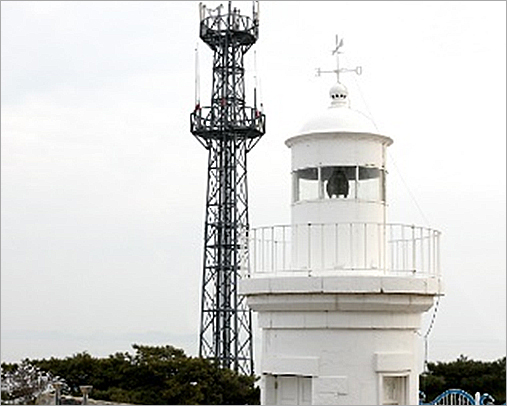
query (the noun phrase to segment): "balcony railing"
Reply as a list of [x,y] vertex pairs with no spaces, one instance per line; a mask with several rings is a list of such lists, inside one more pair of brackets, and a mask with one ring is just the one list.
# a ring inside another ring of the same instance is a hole
[[314,275],[350,274],[436,276],[440,276],[440,232],[432,229],[412,225],[368,223],[338,223],[334,224],[318,224],[284,225],[254,228],[249,231],[249,264],[242,264],[243,276],[248,277],[277,276],[301,274]]
[[265,115],[255,108],[245,106],[238,110],[233,117],[221,117],[227,112],[232,113],[228,110],[215,107],[200,107],[190,114],[191,122],[191,132],[195,135],[204,138],[213,138],[219,136],[223,136],[224,131],[228,131],[248,138],[256,138],[262,136],[265,132]]
[[220,42],[237,43],[241,45],[249,46],[255,43],[259,34],[258,7],[256,11],[254,6],[252,18],[241,14],[239,10],[229,8],[227,12],[223,14],[220,6],[216,9],[212,10],[201,7],[200,37],[214,49]]

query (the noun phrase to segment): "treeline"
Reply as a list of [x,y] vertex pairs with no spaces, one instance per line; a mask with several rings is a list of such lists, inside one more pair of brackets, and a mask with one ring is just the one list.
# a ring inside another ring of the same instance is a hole
[[[143,404],[236,404],[260,404],[260,390],[255,385],[255,378],[238,374],[228,369],[219,369],[210,361],[195,357],[186,356],[183,350],[170,346],[155,347],[139,345],[133,345],[134,353],[117,353],[106,358],[96,358],[86,353],[81,353],[62,359],[25,360],[20,364],[2,364],[2,403],[22,400],[23,404],[33,403],[38,395],[47,392],[51,382],[58,377],[65,382],[63,394],[81,397],[80,385],[93,385],[91,398],[120,403]],[[461,355],[456,361],[428,363],[426,372],[420,376],[420,390],[425,394],[427,403],[448,389],[463,389],[473,396],[476,392],[487,393],[495,398],[495,404],[504,404],[506,397],[506,357],[491,362],[475,361]]]
[[487,393],[495,398],[495,404],[504,404],[506,400],[506,357],[490,362],[476,361],[469,359],[465,356],[461,355],[456,361],[448,362],[427,363],[427,372],[420,375],[420,391],[424,392],[427,402],[431,401],[446,390],[451,389],[461,389],[469,393],[473,396],[477,391],[482,394]]
[[[133,345],[135,354],[117,353],[106,358],[96,358],[86,353],[81,353],[62,359],[26,360],[41,371],[47,371],[53,376],[59,376],[65,381],[68,394],[72,396],[81,396],[80,385],[92,385],[91,398],[121,403],[142,404],[236,404],[260,404],[260,391],[255,385],[255,377],[241,375],[229,369],[219,369],[210,361],[201,358],[186,356],[183,350],[169,346],[155,347],[139,345]],[[15,365],[2,363],[2,374],[15,370]],[[5,401],[4,389],[1,395]]]

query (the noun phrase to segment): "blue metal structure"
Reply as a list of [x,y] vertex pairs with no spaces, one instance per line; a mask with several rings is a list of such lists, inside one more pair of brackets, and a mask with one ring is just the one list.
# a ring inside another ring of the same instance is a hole
[[478,404],[475,399],[472,395],[465,391],[460,389],[449,389],[444,392],[438,396],[432,401],[428,403],[425,402],[426,398],[424,392],[420,391],[419,395],[420,399],[419,405],[477,405],[475,404],[484,405],[494,405],[495,400],[492,396],[487,393],[482,394]]

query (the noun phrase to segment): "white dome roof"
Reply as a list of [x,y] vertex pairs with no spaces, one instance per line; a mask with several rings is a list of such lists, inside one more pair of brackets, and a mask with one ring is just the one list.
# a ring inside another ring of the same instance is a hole
[[348,92],[345,86],[341,83],[337,83],[331,87],[329,94],[331,98],[331,105],[324,111],[308,120],[302,127],[298,134],[299,135],[314,133],[346,132],[349,133],[366,133],[379,134],[372,120],[365,115],[358,111],[350,108],[348,97]]

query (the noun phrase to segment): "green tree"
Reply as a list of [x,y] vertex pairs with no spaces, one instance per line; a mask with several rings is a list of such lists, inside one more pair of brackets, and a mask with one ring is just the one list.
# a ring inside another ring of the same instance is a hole
[[93,398],[118,402],[141,404],[259,404],[260,393],[255,384],[255,377],[241,375],[231,370],[217,368],[212,361],[186,356],[183,350],[170,346],[146,346],[133,344],[134,353],[117,353],[105,358],[95,358],[86,353],[80,353],[64,359],[35,360],[31,362],[42,370],[48,371],[63,378],[69,386],[72,395],[80,396],[79,385],[93,385]]
[[478,391],[482,394],[487,393],[494,397],[496,404],[500,404],[505,403],[506,395],[506,357],[490,362],[476,361],[469,359],[462,354],[456,361],[448,362],[444,362],[428,363],[428,371],[420,376],[420,390],[424,392],[426,396],[426,400],[430,401],[443,392],[448,389],[462,389],[473,395]]

